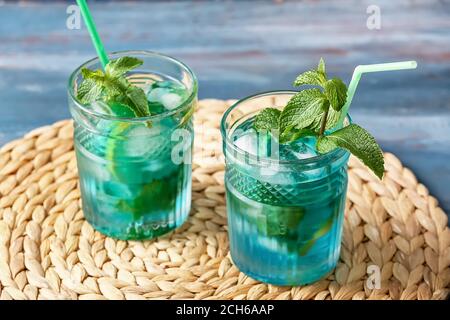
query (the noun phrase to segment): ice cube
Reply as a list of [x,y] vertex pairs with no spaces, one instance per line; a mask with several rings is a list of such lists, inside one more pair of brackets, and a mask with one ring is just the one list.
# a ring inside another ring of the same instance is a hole
[[[248,171],[261,177],[270,177],[276,175],[279,170],[279,165],[277,161],[279,159],[278,154],[278,145],[270,134],[260,134],[252,129],[247,131],[236,139],[234,144],[248,154],[258,157],[253,159],[245,158],[241,160],[247,164]],[[265,159],[270,159],[270,161],[262,163],[257,162],[264,158]]]
[[98,100],[100,101],[95,101],[90,104],[90,108],[94,111],[100,114],[109,115],[113,115],[111,108],[103,101]]
[[295,141],[288,144],[282,145],[280,147],[280,155],[281,159],[286,160],[297,160],[306,159],[317,156],[317,152],[315,149],[315,138],[311,138],[307,137],[308,138],[303,138]]
[[161,102],[162,96],[170,92],[169,89],[163,88],[153,88],[155,89],[151,89],[147,94],[147,98],[149,102]]
[[278,157],[279,149],[279,145],[277,141],[271,134],[267,132],[257,133],[254,129],[250,129],[241,135],[237,134],[235,136],[237,137],[234,143],[236,146],[248,153],[260,157],[275,159],[279,158]]
[[103,192],[107,195],[114,198],[121,199],[133,199],[134,195],[126,184],[113,181],[106,179],[103,183]]
[[157,102],[162,104],[166,109],[171,110],[179,106],[183,101],[187,93],[187,91],[181,86],[169,81],[160,81],[152,84],[147,93],[147,98],[150,103],[154,103]]
[[177,107],[181,104],[182,100],[182,97],[175,93],[166,93],[161,97],[161,101],[163,105],[164,105],[166,109],[171,110]]
[[258,139],[257,134],[255,131],[250,131],[238,137],[237,136],[235,142],[234,140],[234,145],[246,152],[253,155],[257,155],[258,150],[258,146],[257,139]]
[[126,139],[120,142],[123,151],[127,156],[136,157],[142,156],[147,154],[153,151],[157,152],[157,150],[167,143],[166,138],[162,133],[164,132],[161,126],[156,126],[148,127],[144,125],[134,125],[128,129],[124,133],[127,137]]
[[152,103],[157,102],[161,103],[166,109],[171,110],[177,107],[181,104],[182,100],[182,97],[178,94],[174,92],[175,91],[170,88],[155,88],[150,91],[147,96],[148,101]]

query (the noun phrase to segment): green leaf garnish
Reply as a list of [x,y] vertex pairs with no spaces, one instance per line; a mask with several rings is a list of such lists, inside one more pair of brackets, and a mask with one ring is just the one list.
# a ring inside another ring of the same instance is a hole
[[254,123],[254,128],[258,131],[270,131],[274,129],[278,129],[279,127],[279,120],[281,112],[281,111],[275,108],[267,108],[263,110],[256,116]]
[[99,86],[96,86],[95,81],[90,79],[87,79],[82,82],[78,88],[77,94],[77,98],[79,99],[81,103],[86,104],[91,103],[94,101],[100,100],[103,94],[103,88]]
[[106,73],[113,76],[118,77],[124,75],[128,72],[142,65],[143,61],[137,58],[126,56],[119,58],[115,60],[110,61],[106,67]]
[[279,143],[283,144],[300,139],[301,138],[309,136],[317,136],[318,132],[311,129],[291,129],[291,130],[283,132],[279,137]]
[[114,114],[118,116],[118,117],[129,118],[137,117],[136,113],[135,112],[132,108],[127,105],[123,104],[119,102],[111,102],[107,104],[110,107]]
[[293,84],[295,86],[309,85],[324,86],[327,78],[325,68],[325,63],[323,59],[321,57],[318,65],[317,70],[310,70],[303,73],[299,75],[296,79]]
[[[280,120],[280,132],[283,134],[288,134],[293,129],[300,129],[309,128],[319,118],[320,118],[325,111],[326,105],[328,102],[326,96],[318,89],[308,89],[299,92],[291,98],[281,113]],[[314,129],[314,126],[309,129]]]
[[314,70],[310,70],[303,73],[298,76],[294,82],[294,86],[311,85],[322,85],[326,82],[326,78],[324,74],[318,71]]
[[264,109],[256,117],[254,127],[258,131],[278,129],[280,143],[288,143],[307,136],[314,136],[318,138],[317,147],[318,152],[323,153],[328,152],[340,147],[346,149],[359,158],[381,179],[384,171],[384,163],[382,151],[372,136],[360,126],[353,124],[333,132],[338,124],[342,108],[345,104],[347,99],[347,88],[344,82],[339,78],[328,79],[326,74],[325,63],[321,57],[317,69],[308,71],[299,75],[295,81],[294,86],[308,85],[317,86],[318,88],[302,90],[293,96],[283,109],[280,115],[278,110],[271,108]]
[[332,108],[337,111],[341,110],[345,103],[347,98],[347,88],[345,84],[341,80],[337,78],[332,78],[334,79],[329,80],[325,83],[324,90],[325,94],[329,101]]
[[101,83],[104,81],[104,75],[103,71],[99,70],[95,70],[95,71],[85,68],[84,67],[81,71],[82,74],[85,80],[86,79],[91,80],[94,84]]
[[339,147],[344,148],[348,150],[357,157],[377,175],[381,179],[384,173],[384,160],[382,152],[374,137],[364,129],[356,124],[351,124],[330,134],[319,137],[317,144],[317,150],[321,153],[327,153]]
[[84,104],[91,104],[98,101],[104,101],[110,108],[114,115],[121,117],[145,117],[150,115],[146,94],[143,89],[130,83],[124,75],[128,72],[143,64],[142,60],[132,57],[122,57],[118,59],[110,61],[106,67],[104,72],[101,70],[91,70],[84,67],[81,71],[84,79],[78,88],[77,93],[77,98]]
[[148,104],[146,95],[142,88],[141,88],[129,85],[126,91],[126,95],[135,107],[135,110],[137,114],[142,116],[146,116],[150,115],[148,107]]
[[320,58],[318,66],[317,71],[321,73],[326,77],[325,63],[323,59],[324,58]]

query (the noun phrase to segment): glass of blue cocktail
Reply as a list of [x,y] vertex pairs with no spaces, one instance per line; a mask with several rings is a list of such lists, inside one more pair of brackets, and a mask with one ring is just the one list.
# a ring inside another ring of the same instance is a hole
[[296,93],[291,91],[280,91],[264,93],[241,100],[229,109],[223,117],[222,126],[226,164],[226,174],[225,179],[231,255],[234,263],[244,272],[256,279],[277,285],[291,285],[309,283],[321,278],[335,267],[339,254],[347,181],[347,162],[350,153],[342,148],[325,154],[319,154],[315,149],[316,139],[308,136],[288,144],[279,145],[270,134],[257,132],[254,127],[255,116],[266,106],[267,99],[283,99],[290,98]]
[[[191,70],[184,64],[171,57],[147,51],[127,51],[110,54],[111,63],[106,69],[106,76],[102,74],[99,59],[93,59],[80,66],[71,76],[69,82],[69,107],[74,120],[75,133],[74,137],[84,215],[94,228],[107,235],[121,239],[148,239],[164,234],[181,225],[189,215],[191,196],[191,168],[193,133],[192,116],[197,99],[197,81]],[[97,86],[91,85],[97,80]]]

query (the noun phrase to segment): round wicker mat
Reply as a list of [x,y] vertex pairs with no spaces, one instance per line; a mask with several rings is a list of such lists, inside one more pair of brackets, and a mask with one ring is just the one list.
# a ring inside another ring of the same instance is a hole
[[[222,113],[233,101],[203,100],[199,104],[195,119],[196,133],[193,173],[193,203],[190,218],[180,229],[155,241],[137,242],[116,241],[99,234],[84,220],[81,209],[72,137],[72,122],[64,121],[34,130],[21,139],[7,144],[0,151],[0,299],[141,299],[145,298],[246,299],[444,299],[448,296],[450,276],[450,232],[447,226],[447,217],[436,200],[408,169],[392,154],[385,154],[387,172],[382,183],[354,158],[350,160],[348,198],[340,261],[334,273],[324,280],[304,287],[279,287],[260,283],[239,272],[230,260],[223,184],[224,166],[221,157],[221,140],[218,126]],[[370,289],[367,268],[371,265],[379,265],[381,273],[381,289]]]

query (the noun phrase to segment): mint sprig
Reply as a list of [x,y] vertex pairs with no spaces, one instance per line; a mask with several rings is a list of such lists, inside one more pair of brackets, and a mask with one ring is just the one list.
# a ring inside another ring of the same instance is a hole
[[381,179],[384,173],[384,161],[383,154],[374,137],[368,132],[357,124],[351,124],[328,135],[319,136],[317,143],[317,150],[321,153],[327,153],[339,147],[344,148],[348,150],[357,157],[361,159],[365,165],[366,165]]
[[[325,95],[318,89],[309,89],[298,92],[294,97],[293,96],[282,111],[279,118],[280,130],[280,136],[283,142],[290,142],[285,138],[288,136],[294,131],[305,129],[309,129],[313,131],[317,131],[320,120],[325,111],[329,107],[329,103]],[[258,121],[259,117],[255,120]]]
[[325,95],[329,101],[332,108],[337,111],[341,110],[345,103],[347,98],[347,88],[341,79],[334,78],[330,80],[327,80],[323,88],[324,88]]
[[278,129],[279,127],[279,120],[281,112],[281,111],[275,108],[266,108],[260,112],[255,120],[254,125],[255,128],[259,131],[264,131],[262,130],[270,131],[274,129]]
[[325,84],[326,80],[325,64],[323,59],[321,58],[318,65],[317,70],[310,70],[303,73],[298,76],[294,82],[293,85],[297,87],[297,86],[308,85],[315,85],[322,86]]
[[338,78],[327,79],[325,63],[321,57],[316,70],[309,70],[299,75],[294,82],[294,86],[310,85],[317,88],[301,90],[292,97],[284,108],[277,113],[275,108],[264,109],[256,116],[254,126],[257,131],[265,131],[278,129],[280,143],[288,143],[306,136],[316,136],[318,140],[316,148],[319,153],[326,153],[338,148],[345,148],[361,160],[381,179],[384,172],[384,161],[382,151],[373,137],[364,129],[356,124],[352,124],[348,126],[330,133],[336,126],[340,117],[342,108],[345,104],[347,99],[347,88],[344,82]]
[[135,69],[143,64],[143,60],[133,57],[125,56],[109,62],[106,67],[106,73],[107,73],[114,76],[119,77],[124,75],[131,70]]
[[125,56],[109,62],[106,67],[104,72],[101,70],[91,70],[84,67],[81,71],[84,79],[78,88],[77,97],[82,104],[92,104],[98,102],[104,102],[114,114],[120,117],[145,117],[150,115],[146,94],[143,89],[132,84],[126,78],[126,73],[138,67],[143,64],[142,60],[132,57]]

